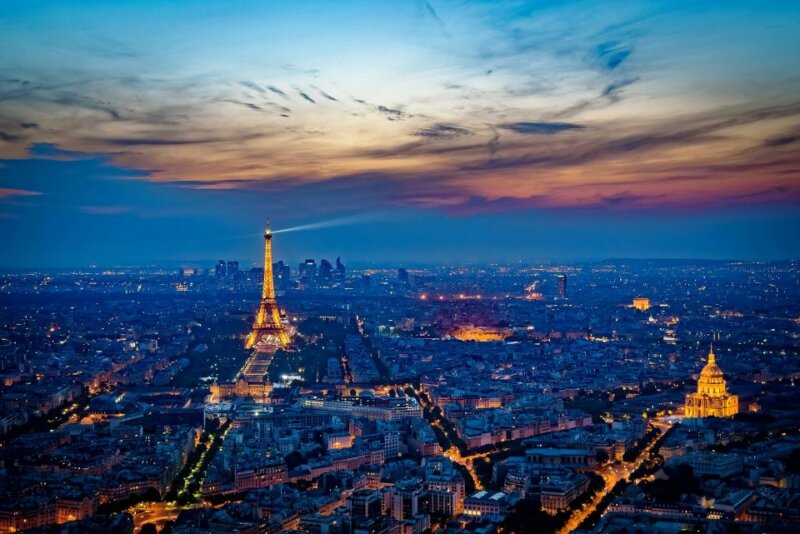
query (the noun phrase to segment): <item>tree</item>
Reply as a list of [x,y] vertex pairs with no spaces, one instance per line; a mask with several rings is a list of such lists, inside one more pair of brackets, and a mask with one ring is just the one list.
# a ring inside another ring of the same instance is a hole
[[305,458],[299,451],[293,451],[284,457],[288,469],[291,470],[305,463]]
[[554,532],[560,528],[568,517],[568,514],[562,513],[553,516],[543,511],[538,500],[524,499],[519,501],[507,516],[503,524],[504,531],[526,534],[537,534]]
[[794,473],[800,473],[800,448],[795,448],[790,454],[786,462],[786,466],[788,471]]
[[674,467],[668,467],[664,469],[669,478],[668,480],[657,479],[650,482],[645,482],[639,485],[644,491],[658,502],[669,503],[676,503],[680,501],[682,495],[689,494],[697,494],[699,491],[699,481],[694,477],[692,467],[686,464],[681,464]]

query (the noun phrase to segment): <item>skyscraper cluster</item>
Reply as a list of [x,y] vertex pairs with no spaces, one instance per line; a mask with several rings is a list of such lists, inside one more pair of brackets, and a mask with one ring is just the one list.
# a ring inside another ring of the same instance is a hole
[[307,285],[327,285],[334,282],[338,282],[343,283],[346,277],[346,270],[345,265],[341,262],[341,258],[337,257],[334,265],[326,259],[320,259],[319,267],[314,259],[310,258],[299,264],[298,269],[300,282]]
[[215,275],[220,278],[225,277],[235,278],[240,271],[239,268],[239,262],[234,260],[227,261],[220,259],[216,265],[214,271]]

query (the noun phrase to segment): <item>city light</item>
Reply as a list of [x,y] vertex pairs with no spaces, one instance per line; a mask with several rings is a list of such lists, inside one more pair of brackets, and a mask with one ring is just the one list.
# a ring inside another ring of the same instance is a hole
[[799,2],[503,2],[435,0],[412,2],[103,2],[4,2],[0,25],[0,534],[68,532],[144,534],[289,532],[340,534],[800,532],[800,35]]

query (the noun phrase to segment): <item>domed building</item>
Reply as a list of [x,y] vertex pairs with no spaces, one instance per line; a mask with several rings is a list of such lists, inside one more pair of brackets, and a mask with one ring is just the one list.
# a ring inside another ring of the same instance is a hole
[[730,417],[738,413],[738,396],[729,394],[726,390],[726,384],[722,370],[718,367],[712,344],[708,357],[708,361],[700,374],[696,393],[691,393],[686,396],[684,415],[688,418],[723,417]]

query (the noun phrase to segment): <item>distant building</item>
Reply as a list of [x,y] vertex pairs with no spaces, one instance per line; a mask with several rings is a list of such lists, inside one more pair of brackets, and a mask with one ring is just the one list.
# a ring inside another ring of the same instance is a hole
[[466,498],[464,502],[464,514],[471,516],[479,516],[488,515],[497,516],[504,515],[508,506],[508,502],[507,495],[502,492],[493,492],[481,490]]
[[228,383],[221,383],[215,382],[211,384],[210,389],[211,397],[216,401],[233,399],[239,397],[249,397],[259,403],[269,403],[269,396],[272,390],[271,384],[262,380],[254,382],[248,382],[244,377],[240,376],[236,381]]
[[318,275],[320,279],[324,281],[328,281],[332,279],[333,275],[333,267],[331,263],[327,260],[323,258],[320,263]]
[[463,512],[463,503],[465,496],[465,483],[463,478],[456,470],[449,473],[431,474],[426,480],[430,502],[431,512],[437,513],[449,517],[457,515]]
[[414,398],[397,398],[383,397],[362,399],[354,398],[326,398],[310,397],[300,400],[299,404],[305,408],[326,411],[332,413],[340,413],[349,414],[355,417],[364,417],[374,420],[394,420],[406,418],[417,418],[422,417],[422,408]]
[[445,490],[434,489],[428,491],[428,495],[430,512],[434,514],[446,517],[452,517],[459,514],[462,510],[461,502],[458,497],[454,492]]
[[411,478],[399,481],[391,489],[391,514],[394,519],[402,521],[416,516],[419,512],[419,500],[422,493],[422,485],[420,480]]
[[226,262],[223,260],[219,260],[216,266],[215,267],[215,273],[217,277],[225,277],[227,272],[226,266]]
[[327,449],[339,449],[352,447],[354,438],[348,431],[340,431],[338,432],[334,432],[324,435],[325,444]]
[[348,508],[352,517],[357,518],[375,518],[381,516],[382,512],[382,497],[379,491],[368,489],[361,489],[354,492],[348,500]]
[[313,534],[338,534],[342,532],[342,522],[339,516],[333,515],[323,515],[319,513],[314,513],[302,517],[300,521],[300,525],[303,531]]
[[572,502],[587,490],[589,485],[589,478],[585,475],[577,473],[572,473],[562,476],[551,476],[545,477],[540,486],[540,499],[542,510],[550,514],[556,514],[567,510]]
[[734,453],[727,454],[723,453],[704,451],[698,451],[679,456],[674,456],[666,460],[666,464],[670,466],[676,466],[682,464],[691,465],[694,475],[699,476],[714,476],[722,478],[729,477],[742,472],[744,465],[742,456]]
[[716,360],[712,345],[708,357],[708,362],[701,372],[698,382],[697,393],[689,393],[686,397],[684,413],[686,417],[694,418],[717,417],[730,417],[738,413],[738,396],[727,393],[726,384],[722,370],[716,364]]
[[336,257],[336,262],[335,275],[338,281],[344,281],[346,277],[346,270],[344,265],[341,261],[340,257]]
[[526,463],[530,465],[554,467],[555,466],[567,467],[579,471],[588,471],[593,470],[596,464],[596,456],[594,450],[590,448],[535,448],[526,450]]
[[643,297],[635,297],[632,302],[632,307],[640,311],[647,311],[650,307],[650,302],[649,298]]
[[463,326],[456,329],[452,334],[453,337],[461,341],[489,342],[494,341],[503,341],[512,335],[512,331],[507,328],[483,327],[467,326]]
[[398,271],[398,279],[401,283],[408,284],[410,280],[409,279],[409,275],[407,269],[403,268],[399,268]]
[[557,279],[558,283],[558,299],[567,299],[567,282],[566,275],[560,274]]
[[226,273],[228,277],[235,277],[239,271],[239,262],[237,261],[228,261],[227,264],[227,273]]
[[289,265],[284,263],[282,260],[273,265],[273,274],[275,286],[281,289],[287,289],[290,285],[291,270]]
[[299,265],[299,276],[302,281],[307,282],[314,279],[316,277],[317,271],[316,261],[313,259],[307,259]]

